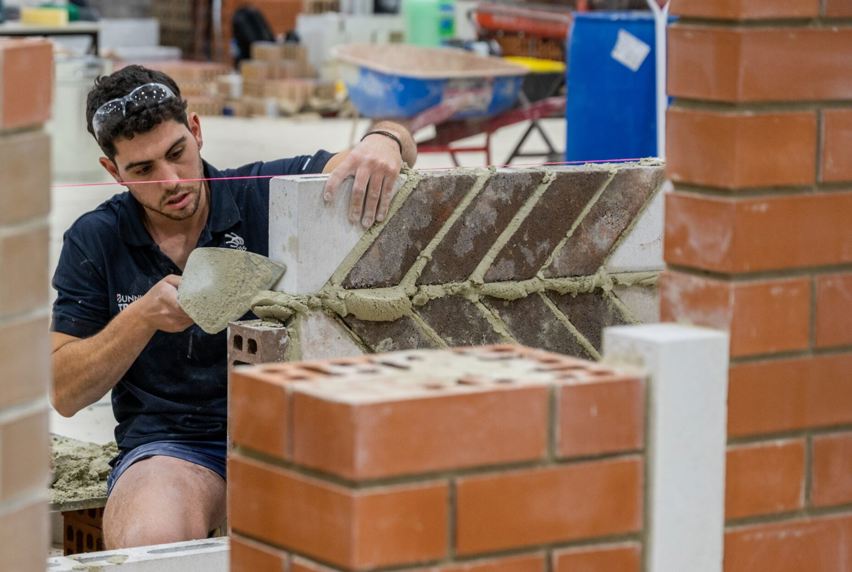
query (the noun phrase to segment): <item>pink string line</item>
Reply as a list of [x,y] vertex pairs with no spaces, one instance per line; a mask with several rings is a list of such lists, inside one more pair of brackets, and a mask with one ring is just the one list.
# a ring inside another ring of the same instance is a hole
[[[512,164],[493,166],[495,168],[518,168],[548,166],[563,166],[593,164],[616,163],[637,162],[645,158],[625,158],[619,159],[576,161]],[[242,180],[269,179],[283,175],[260,175],[256,176],[244,176],[201,178],[176,179],[132,182],[133,185],[170,183],[180,183],[210,181],[227,181]],[[68,188],[112,186],[123,186],[122,184],[114,181],[86,183],[68,183],[53,185],[53,189]],[[459,167],[450,166],[444,167],[417,168],[418,171],[441,171],[457,169]]]

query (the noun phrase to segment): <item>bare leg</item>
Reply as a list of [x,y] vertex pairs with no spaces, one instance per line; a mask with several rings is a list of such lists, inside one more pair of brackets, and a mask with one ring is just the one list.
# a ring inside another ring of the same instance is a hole
[[215,472],[190,462],[167,456],[154,456],[134,464],[124,472],[115,484],[107,503],[104,515],[104,545],[109,549],[176,542],[207,537],[208,533],[224,521],[226,512],[226,482]]

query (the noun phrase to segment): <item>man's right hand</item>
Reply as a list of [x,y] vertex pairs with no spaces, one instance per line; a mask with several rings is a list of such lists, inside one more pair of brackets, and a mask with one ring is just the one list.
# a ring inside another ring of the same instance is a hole
[[170,333],[182,332],[193,324],[192,319],[186,314],[177,301],[177,290],[181,282],[181,277],[174,275],[168,275],[156,284],[141,298],[132,304],[140,304],[142,319],[154,329]]

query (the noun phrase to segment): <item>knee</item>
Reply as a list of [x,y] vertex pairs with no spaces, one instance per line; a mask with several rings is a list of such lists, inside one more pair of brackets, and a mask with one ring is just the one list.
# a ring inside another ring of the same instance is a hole
[[104,544],[107,549],[115,549],[171,543],[204,538],[208,536],[209,532],[203,523],[182,519],[171,519],[168,523],[158,519],[145,518],[142,514],[137,517],[127,521],[104,518]]

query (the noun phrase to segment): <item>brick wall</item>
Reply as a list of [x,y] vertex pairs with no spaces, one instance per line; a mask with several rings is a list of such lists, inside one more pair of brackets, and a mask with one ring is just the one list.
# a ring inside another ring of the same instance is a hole
[[50,377],[48,330],[48,264],[50,192],[50,140],[41,128],[50,113],[53,70],[51,45],[44,41],[0,41],[0,560],[4,569],[20,571],[44,571],[48,545],[47,508],[46,500],[49,456],[47,391]]
[[668,174],[677,188],[666,200],[665,258],[670,267],[661,280],[661,318],[728,329],[731,334],[727,472],[725,570],[834,571],[852,567],[852,274],[852,162],[849,151],[852,140],[852,6],[843,0],[801,1],[743,0],[735,1],[673,0],[671,9],[682,19],[670,29],[669,94],[676,98],[668,116]]
[[656,317],[656,282],[661,263],[663,166],[652,162],[563,169],[462,170],[427,173],[412,172],[398,191],[389,217],[366,232],[360,226],[347,223],[345,192],[332,208],[324,205],[320,197],[326,177],[308,176],[275,178],[270,191],[270,256],[288,267],[275,292],[255,301],[254,312],[262,318],[278,317],[286,322],[291,334],[289,360],[312,359],[397,350],[513,342],[585,358],[600,358],[601,331],[605,326],[650,321]]
[[640,571],[644,506],[645,380],[598,364],[514,345],[459,350],[413,351],[320,362],[276,364],[238,368],[232,376],[229,425],[234,446],[229,458],[229,523],[232,528],[231,571],[288,570],[312,571],[389,569],[451,572]]

